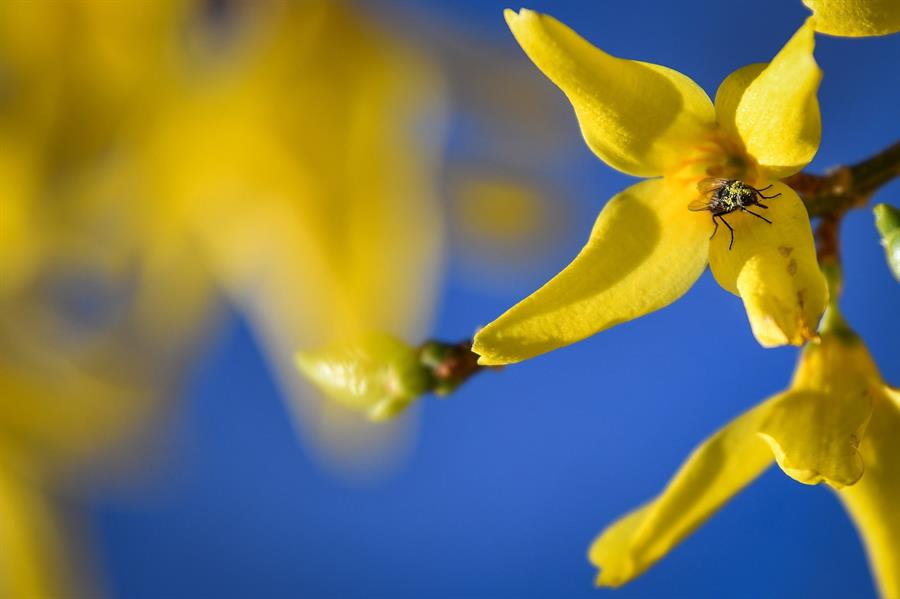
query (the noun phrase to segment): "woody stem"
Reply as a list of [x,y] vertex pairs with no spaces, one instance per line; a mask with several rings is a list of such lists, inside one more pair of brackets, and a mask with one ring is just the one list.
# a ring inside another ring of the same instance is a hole
[[432,382],[431,390],[441,395],[452,392],[457,387],[485,368],[478,364],[478,355],[472,352],[472,340],[468,339],[463,341],[450,343],[437,340],[428,340],[419,347],[419,355],[420,363],[427,369],[431,376]]
[[811,218],[820,218],[815,237],[819,262],[823,269],[830,269],[840,273],[839,234],[840,223],[847,211],[864,207],[879,188],[900,175],[900,142],[896,142],[881,152],[854,165],[837,167],[822,175],[801,172],[783,180],[801,196]]
[[879,153],[854,165],[837,167],[822,175],[801,172],[783,180],[802,197],[811,218],[834,216],[841,217],[846,211],[864,206],[878,189],[900,175],[900,141],[895,143]]

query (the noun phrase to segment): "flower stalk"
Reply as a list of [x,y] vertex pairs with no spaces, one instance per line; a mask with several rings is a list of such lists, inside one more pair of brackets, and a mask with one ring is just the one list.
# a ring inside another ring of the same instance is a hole
[[[848,211],[865,207],[876,191],[900,175],[900,140],[871,157],[853,165],[835,167],[822,176],[801,171],[783,181],[796,191],[805,205],[810,217],[820,219],[815,234],[818,261],[827,278],[829,268],[840,272],[840,252],[839,235],[842,219]],[[838,295],[842,287],[839,275],[835,281],[829,281],[832,294]]]
[[430,391],[442,396],[449,394],[474,375],[487,368],[478,364],[478,355],[472,351],[472,340],[468,339],[457,343],[449,343],[433,339],[425,342],[419,347],[419,361],[428,372],[431,380]]
[[835,216],[840,217],[847,211],[864,207],[875,192],[900,174],[900,140],[887,148],[871,157],[853,165],[836,167],[823,175],[801,172],[787,178],[783,181],[797,192],[803,201],[811,218]]

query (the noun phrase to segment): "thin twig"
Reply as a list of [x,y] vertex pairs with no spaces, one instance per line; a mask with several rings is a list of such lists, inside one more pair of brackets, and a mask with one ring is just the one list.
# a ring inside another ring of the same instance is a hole
[[432,378],[432,390],[438,394],[443,395],[451,392],[474,375],[486,368],[478,364],[479,356],[472,351],[472,339],[454,343],[449,343],[438,340],[428,340],[419,349],[420,362],[427,368]]
[[855,165],[838,167],[829,171],[824,175],[818,175],[802,172],[783,180],[802,197],[811,218],[843,215],[846,211],[865,206],[871,197],[879,188],[900,175],[900,142],[896,142],[881,152]]

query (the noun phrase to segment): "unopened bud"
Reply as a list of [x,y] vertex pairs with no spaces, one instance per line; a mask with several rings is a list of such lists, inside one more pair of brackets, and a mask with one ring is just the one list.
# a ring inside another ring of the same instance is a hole
[[882,203],[875,206],[874,211],[876,226],[881,234],[882,244],[885,249],[888,264],[895,278],[900,282],[900,210],[890,205]]
[[417,350],[399,340],[384,334],[372,334],[353,341],[336,345],[320,350],[297,352],[296,363],[301,372],[329,397],[352,409],[364,411],[371,420],[387,420],[399,414],[420,395],[428,391],[430,376],[426,369],[420,364]]

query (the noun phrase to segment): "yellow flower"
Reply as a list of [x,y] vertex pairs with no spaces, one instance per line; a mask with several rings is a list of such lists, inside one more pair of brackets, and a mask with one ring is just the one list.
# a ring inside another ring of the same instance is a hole
[[118,463],[166,407],[174,385],[223,291],[243,313],[284,383],[307,428],[301,438],[341,458],[371,461],[406,440],[399,427],[370,427],[313,395],[294,370],[291,356],[298,345],[318,346],[368,328],[414,336],[427,319],[441,256],[441,217],[436,192],[442,97],[431,63],[346,2],[307,0],[228,12],[237,19],[226,37],[207,17],[206,2],[167,0],[139,4],[71,0],[60,3],[28,3],[0,13],[0,346],[0,597],[99,596],[83,587],[68,524],[54,498],[61,480],[77,479],[83,468]]
[[183,368],[186,342],[195,336],[212,296],[182,247],[167,246],[168,261],[144,251],[150,245],[140,233],[142,220],[136,207],[148,198],[143,186],[132,181],[135,127],[161,98],[161,84],[174,43],[183,38],[185,13],[193,3],[171,0],[139,4],[72,0],[58,3],[23,3],[10,10],[0,10],[0,60],[3,82],[0,98],[0,548],[0,597],[99,597],[87,568],[89,548],[81,545],[74,507],[63,501],[89,468],[95,478],[100,466],[122,465],[139,438],[148,435],[166,406],[172,383]]
[[619,586],[640,575],[771,465],[774,459],[786,474],[804,484],[826,483],[836,489],[862,534],[884,597],[900,599],[900,519],[896,510],[900,502],[900,393],[885,384],[863,343],[847,329],[838,329],[822,333],[821,344],[809,344],[803,351],[790,388],[740,416],[696,448],[660,496],[608,527],[592,545],[588,558],[600,569],[597,585]]
[[[333,466],[358,469],[399,450],[406,437],[400,427],[374,427],[347,407],[361,404],[323,396],[298,375],[293,357],[297,350],[347,344],[369,331],[386,331],[406,340],[420,337],[430,317],[442,255],[442,215],[436,191],[443,113],[441,80],[430,61],[346,3],[327,0],[282,3],[247,20],[245,32],[221,68],[178,87],[178,93],[162,99],[143,150],[147,178],[159,199],[147,212],[148,238],[167,247],[168,234],[199,246],[216,282],[247,320],[268,359],[301,430],[301,439]],[[206,49],[208,61],[222,60],[221,47],[213,43]]]
[[538,261],[543,253],[552,247],[561,232],[566,215],[565,206],[549,201],[550,197],[540,182],[527,180],[521,173],[514,174],[471,171],[458,173],[453,179],[450,189],[452,227],[464,256],[471,256],[472,265],[481,269],[486,277],[496,279],[496,273],[502,270],[508,274],[511,269],[523,270]]
[[886,35],[900,31],[900,3],[895,0],[803,0],[804,4],[814,12],[813,24],[817,32],[839,36],[856,37]]
[[[801,170],[818,151],[820,122],[816,93],[821,75],[812,55],[814,40],[812,25],[806,22],[770,63],[749,65],[731,74],[719,87],[714,105],[703,90],[689,78],[666,67],[613,57],[590,45],[565,25],[548,16],[525,10],[505,12],[509,26],[528,56],[571,100],[587,145],[607,164],[628,174],[652,178],[632,186],[611,199],[600,214],[588,242],[574,261],[551,281],[480,331],[473,347],[485,365],[517,362],[574,342],[605,329],[666,306],[685,293],[709,264],[721,286],[742,297],[755,336],[763,346],[799,345],[812,337],[827,300],[826,284],[818,268],[807,211],[794,191],[777,180]],[[691,212],[687,206],[699,196],[698,183],[709,176],[737,180],[779,196],[766,202],[765,216],[772,224],[738,210],[725,218],[734,229],[734,245],[725,227],[709,241],[714,228],[710,212]]]

